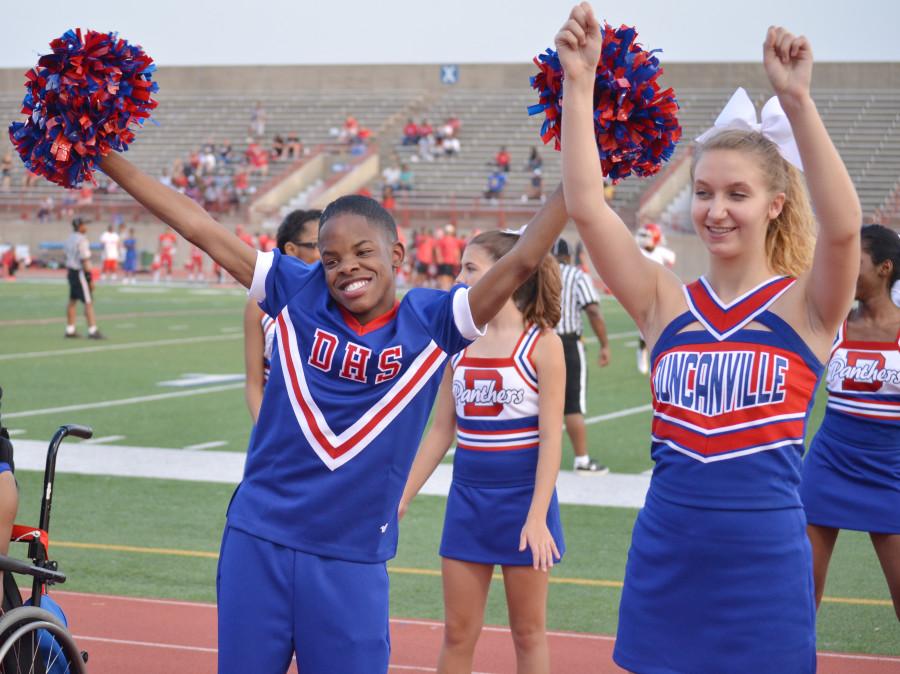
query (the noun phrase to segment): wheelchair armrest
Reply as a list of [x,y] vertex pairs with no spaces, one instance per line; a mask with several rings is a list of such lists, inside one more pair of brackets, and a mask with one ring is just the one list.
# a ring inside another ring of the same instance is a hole
[[0,571],[11,572],[34,577],[43,583],[48,583],[57,584],[66,582],[66,577],[64,573],[54,570],[33,565],[24,561],[4,555],[0,555]]

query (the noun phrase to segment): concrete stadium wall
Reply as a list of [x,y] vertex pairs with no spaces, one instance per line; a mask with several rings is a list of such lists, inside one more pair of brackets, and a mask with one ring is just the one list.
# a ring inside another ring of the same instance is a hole
[[[386,90],[399,89],[419,89],[437,93],[453,86],[468,89],[511,89],[527,87],[529,78],[537,69],[531,64],[460,64],[458,85],[445,85],[440,82],[441,65],[436,64],[403,65],[237,66],[161,66],[156,77],[163,92],[185,94],[195,91],[220,91],[264,95],[290,91],[371,89],[374,85]],[[769,89],[761,63],[664,63],[665,73],[663,80],[667,86],[711,88],[744,86],[753,89]],[[813,85],[818,88],[881,89],[900,89],[900,63],[816,63]],[[23,89],[25,71],[17,69],[0,69],[0,92],[14,92]]]

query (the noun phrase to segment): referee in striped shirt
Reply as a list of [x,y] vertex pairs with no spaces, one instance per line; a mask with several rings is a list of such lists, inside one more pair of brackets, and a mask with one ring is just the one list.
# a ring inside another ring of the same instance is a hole
[[595,475],[608,473],[609,469],[593,460],[588,453],[585,421],[587,377],[587,365],[582,338],[582,310],[587,314],[590,325],[600,344],[598,363],[601,368],[609,364],[610,354],[606,326],[599,307],[599,300],[590,278],[586,273],[571,263],[568,243],[560,237],[553,248],[553,252],[560,265],[562,282],[561,317],[555,329],[562,341],[566,368],[564,418],[565,426],[574,450],[574,471],[583,475]]

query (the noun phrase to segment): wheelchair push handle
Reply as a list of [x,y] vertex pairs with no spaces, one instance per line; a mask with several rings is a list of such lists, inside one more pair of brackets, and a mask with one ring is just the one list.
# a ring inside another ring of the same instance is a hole
[[44,478],[44,486],[40,511],[39,526],[43,531],[49,531],[49,524],[52,505],[53,486],[55,479],[56,460],[59,447],[63,439],[69,435],[89,440],[93,435],[93,431],[90,427],[76,424],[61,425],[52,438],[48,450]]
[[91,427],[75,424],[62,425],[58,430],[56,434],[63,433],[59,439],[60,441],[65,437],[69,435],[84,439],[90,439],[93,435],[93,431]]

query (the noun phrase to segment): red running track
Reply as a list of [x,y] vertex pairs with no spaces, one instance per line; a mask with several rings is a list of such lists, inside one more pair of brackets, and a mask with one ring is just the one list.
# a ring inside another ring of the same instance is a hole
[[[170,600],[145,599],[53,591],[65,609],[72,633],[81,648],[90,654],[88,670],[92,674],[214,674],[216,659],[216,613],[214,605]],[[434,673],[442,636],[442,625],[434,621],[391,619],[392,659],[390,674]],[[553,669],[557,674],[612,674],[624,672],[610,661],[614,640],[612,636],[552,631],[549,636]],[[515,660],[508,628],[486,626],[479,641],[475,659],[475,674],[515,674]],[[830,653],[819,652],[819,674],[900,674],[900,657]]]

